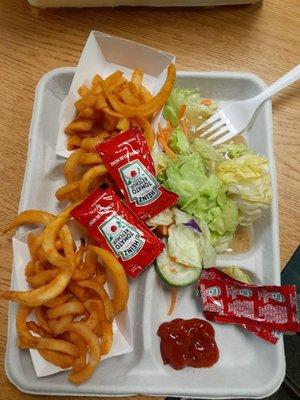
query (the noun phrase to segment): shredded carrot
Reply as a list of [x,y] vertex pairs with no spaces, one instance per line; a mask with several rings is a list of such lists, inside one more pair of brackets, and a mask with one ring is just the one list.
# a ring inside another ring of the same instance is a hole
[[186,105],[182,104],[184,105],[181,105],[180,109],[179,107],[178,116],[179,120],[182,120],[185,116],[186,109]]
[[171,134],[171,130],[170,126],[166,128],[162,128],[159,126],[157,135],[157,139],[160,145],[161,145],[165,152],[169,157],[173,159],[176,158],[176,154],[169,148],[168,144],[169,138]]
[[182,120],[181,121],[181,125],[183,130],[186,135],[188,134],[188,128],[187,123],[185,119],[184,119]]
[[206,106],[210,106],[212,104],[212,100],[207,98],[203,98],[201,101],[201,105],[202,104]]
[[176,158],[176,154],[167,146],[165,148],[166,155],[167,154],[170,158],[174,159]]
[[157,231],[159,235],[166,237],[168,236],[168,226],[166,225],[158,225],[156,228]]
[[182,129],[187,136],[188,133],[188,128],[186,118],[186,114],[185,116],[186,110],[186,105],[182,105],[179,109],[178,114],[178,116]]
[[170,125],[169,124],[167,128],[165,128],[165,134],[166,142],[168,145],[168,141],[169,142],[172,131],[172,129]]
[[162,232],[163,236],[168,236],[168,230],[169,230],[167,225],[163,225],[162,228]]
[[190,268],[190,265],[183,263],[177,260],[175,256],[169,256],[169,257],[171,261],[179,264],[183,267],[186,268]]
[[171,303],[169,309],[167,313],[168,316],[171,316],[174,310],[176,304],[177,298],[177,288],[173,287],[175,288],[172,288],[172,296]]

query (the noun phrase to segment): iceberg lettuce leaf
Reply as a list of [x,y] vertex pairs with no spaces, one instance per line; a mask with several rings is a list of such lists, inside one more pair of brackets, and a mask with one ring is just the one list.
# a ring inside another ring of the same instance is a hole
[[271,201],[271,182],[268,165],[269,167],[268,158],[248,152],[239,157],[222,162],[216,166],[216,174],[228,187],[228,191],[236,202],[238,206],[240,214],[240,225],[248,225],[252,223],[261,216],[264,210],[268,208]]

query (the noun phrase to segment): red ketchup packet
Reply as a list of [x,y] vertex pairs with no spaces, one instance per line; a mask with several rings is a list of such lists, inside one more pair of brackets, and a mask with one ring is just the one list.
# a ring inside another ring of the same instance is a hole
[[178,195],[168,191],[160,185],[155,176],[155,170],[153,160],[143,134],[139,127],[135,126],[97,145],[96,150],[100,155],[110,174],[116,183],[131,210],[143,220],[146,220],[173,206],[178,200]]
[[280,332],[276,330],[271,330],[263,329],[259,327],[255,326],[243,325],[244,328],[252,333],[258,337],[264,340],[273,344],[276,344],[280,338],[282,332]]
[[[275,330],[269,330],[261,328],[257,326],[253,326],[244,324],[242,326],[253,334],[262,339],[273,344],[277,343],[282,333]],[[203,271],[202,276],[206,279],[227,279],[238,283],[242,283],[240,281],[236,280],[225,273],[215,268],[211,268]]]
[[246,284],[235,280],[215,268],[211,268],[204,270],[199,281],[199,291],[202,297],[203,309],[203,313],[206,318],[221,323],[245,324],[245,328],[265,339],[268,340],[266,333],[262,334],[254,328],[264,329],[270,331],[281,331],[279,332],[293,331],[298,332],[300,329],[297,313],[297,299],[296,286],[291,285],[283,286],[263,286]]
[[113,189],[109,188],[105,190],[99,188],[85,198],[81,204],[80,204],[71,211],[71,215],[81,224],[86,227],[90,235],[103,247],[113,252],[123,266],[125,270],[130,277],[134,278],[151,264],[163,250],[164,245],[152,232],[118,197]]

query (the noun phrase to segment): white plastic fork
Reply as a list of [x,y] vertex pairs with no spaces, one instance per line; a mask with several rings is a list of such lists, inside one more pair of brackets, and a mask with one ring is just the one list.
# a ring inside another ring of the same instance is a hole
[[233,102],[225,106],[196,129],[197,136],[209,140],[213,146],[215,146],[231,139],[245,130],[251,121],[255,112],[261,104],[282,89],[298,80],[300,77],[300,65],[298,65],[274,83],[259,94],[249,99],[241,101]]

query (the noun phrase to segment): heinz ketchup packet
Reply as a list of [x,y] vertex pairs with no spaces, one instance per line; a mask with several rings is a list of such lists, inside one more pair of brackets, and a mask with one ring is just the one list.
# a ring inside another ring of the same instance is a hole
[[263,329],[281,331],[300,331],[300,325],[297,319],[297,302],[296,287],[291,285],[283,286],[261,286],[242,283],[235,280],[215,268],[205,269],[199,281],[199,289],[201,294],[203,306],[203,313],[207,318],[216,322],[225,323],[233,323],[245,325],[245,327],[255,333],[256,329],[251,329],[251,327],[257,327]]
[[71,215],[80,223],[87,228],[90,235],[103,247],[113,252],[123,266],[128,275],[134,278],[142,271],[152,263],[163,250],[164,245],[152,232],[117,196],[113,189],[109,188],[105,190],[99,188],[84,199],[83,202],[76,207],[71,211]]
[[[280,337],[281,333],[275,330],[269,330],[255,326],[243,324],[243,328],[260,338],[270,343],[275,344],[277,343]],[[204,270],[202,276],[206,279],[212,279],[210,280],[219,279],[226,279],[231,280],[234,282],[240,283],[241,282],[237,280],[225,273],[215,268],[212,268]]]
[[145,140],[143,133],[139,127],[135,126],[97,145],[96,150],[99,154],[118,187],[124,196],[128,205],[141,219],[146,220],[173,206],[178,200],[178,196],[168,191],[160,185],[155,176],[155,170],[153,160]]

